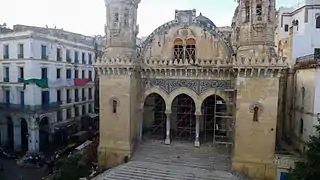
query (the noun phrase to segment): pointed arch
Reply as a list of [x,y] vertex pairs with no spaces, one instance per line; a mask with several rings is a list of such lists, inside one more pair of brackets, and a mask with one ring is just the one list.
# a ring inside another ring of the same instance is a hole
[[196,109],[195,112],[200,114],[201,112],[201,104],[199,100],[199,97],[195,92],[188,88],[184,87],[181,87],[175,90],[171,93],[170,94],[168,100],[168,107],[172,108],[172,103],[175,98],[179,95],[181,94],[185,94],[192,98],[193,102],[194,101]]

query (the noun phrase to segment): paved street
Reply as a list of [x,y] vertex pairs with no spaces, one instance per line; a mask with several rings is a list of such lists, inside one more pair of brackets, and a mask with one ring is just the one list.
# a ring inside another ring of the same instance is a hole
[[21,168],[16,165],[16,160],[10,160],[0,159],[0,164],[3,164],[4,171],[2,172],[0,172],[0,179],[3,180],[19,180],[19,178],[22,174],[23,178],[24,176],[23,180],[41,180],[41,179],[43,172],[41,169],[27,169]]

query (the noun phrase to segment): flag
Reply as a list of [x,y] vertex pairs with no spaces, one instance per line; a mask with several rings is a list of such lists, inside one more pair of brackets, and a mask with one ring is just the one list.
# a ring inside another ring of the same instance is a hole
[[48,79],[46,78],[42,79],[32,79],[24,80],[24,85],[23,89],[26,89],[26,85],[29,84],[35,84],[39,87],[42,88],[46,88],[50,87],[48,85]]
[[87,85],[90,81],[90,79],[59,79],[49,80],[45,78],[46,79],[29,79],[24,81],[24,89],[25,89],[27,84],[36,84],[38,87],[43,88],[51,88],[68,87],[72,87],[76,86],[79,87]]
[[84,86],[90,82],[90,80],[88,79],[74,79],[74,86]]

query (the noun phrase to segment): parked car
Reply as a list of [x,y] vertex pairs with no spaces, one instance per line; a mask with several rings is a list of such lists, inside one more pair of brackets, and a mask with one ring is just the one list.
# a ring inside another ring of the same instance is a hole
[[38,168],[42,167],[45,163],[45,158],[42,154],[34,153],[29,153],[27,154],[21,158],[22,159],[17,160],[17,164],[18,166],[24,168],[22,167],[33,168]]
[[17,156],[16,155],[5,150],[1,148],[0,149],[0,158],[9,159],[17,159]]

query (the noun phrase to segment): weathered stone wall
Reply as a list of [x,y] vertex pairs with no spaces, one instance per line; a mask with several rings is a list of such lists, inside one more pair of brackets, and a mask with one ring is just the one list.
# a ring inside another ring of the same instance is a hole
[[[275,167],[273,163],[275,148],[278,104],[279,84],[279,77],[269,78],[256,78],[252,77],[250,78],[238,78],[237,97],[237,105],[235,135],[235,142],[233,162],[233,168],[237,171],[243,172],[254,179],[274,179],[275,175]],[[253,109],[255,106],[259,107],[258,121],[254,123],[253,116]]]

